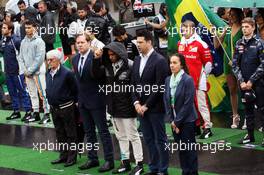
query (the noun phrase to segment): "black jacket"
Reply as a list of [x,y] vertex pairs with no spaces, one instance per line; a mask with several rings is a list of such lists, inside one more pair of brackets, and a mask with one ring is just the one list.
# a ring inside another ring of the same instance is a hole
[[[137,55],[138,57],[139,53],[136,45],[132,42],[133,38],[131,35],[127,34],[128,37],[123,41],[125,42],[121,42],[125,45],[127,51],[128,57],[130,60],[134,60]],[[117,40],[114,41],[118,42]]]
[[110,27],[114,27],[116,24],[116,22],[111,15],[112,14],[107,13],[104,17],[104,20],[105,18],[107,22]]
[[259,80],[264,78],[264,47],[262,42],[254,36],[254,37],[247,41],[243,38],[237,41],[236,47],[234,55],[232,68],[239,82],[247,82],[249,79],[253,84],[255,83]]
[[[132,101],[131,93],[128,88],[124,89],[126,85],[130,85],[130,80],[133,63],[133,61],[127,59],[127,54],[126,49],[122,43],[117,42],[113,42],[104,47],[104,53],[102,59],[93,59],[93,69],[96,75],[100,74],[99,70],[101,69],[105,75],[105,82],[106,86],[111,86],[113,91],[107,94],[106,93],[108,109],[108,113],[117,118],[131,118],[136,117],[136,113]],[[112,64],[107,53],[108,49],[109,49],[116,53],[123,62],[122,66],[118,70],[115,75]],[[121,89],[117,89],[118,86]],[[114,90],[115,86],[117,88]]]
[[77,82],[74,73],[62,65],[61,64],[59,69],[56,73],[52,79],[52,77],[50,73],[50,69],[46,74],[46,92],[48,101],[50,105],[57,106],[61,104],[63,104],[70,101],[74,101],[76,104],[78,97],[78,93]]
[[165,90],[165,78],[168,76],[169,72],[169,68],[167,63],[164,57],[155,51],[150,55],[148,59],[145,67],[141,77],[140,76],[139,72],[141,56],[137,56],[134,61],[132,75],[131,80],[131,84],[138,88],[132,94],[133,104],[137,101],[139,101],[143,106],[145,103],[148,108],[147,112],[154,113],[159,113],[164,112],[163,98],[163,94]]
[[108,24],[106,18],[105,20],[102,16],[92,13],[87,20],[86,25],[85,23],[85,28],[89,28],[86,30],[91,30],[92,28],[94,35],[95,33],[95,37],[106,45],[110,43],[111,42],[111,38],[108,29]]
[[53,13],[49,11],[48,11],[43,14],[39,15],[41,16],[40,29],[40,35],[42,39],[43,39],[45,43],[49,44],[53,44],[55,41],[56,36],[55,23]]

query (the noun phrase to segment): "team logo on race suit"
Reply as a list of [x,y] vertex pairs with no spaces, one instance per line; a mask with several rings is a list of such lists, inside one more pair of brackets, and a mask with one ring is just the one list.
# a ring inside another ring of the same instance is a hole
[[244,53],[244,46],[243,45],[239,45],[238,48],[238,52],[241,53],[239,54]]
[[198,47],[190,47],[189,53],[190,52],[197,52],[198,51]]
[[179,50],[180,52],[184,51],[185,47],[183,45],[179,45],[178,51]]

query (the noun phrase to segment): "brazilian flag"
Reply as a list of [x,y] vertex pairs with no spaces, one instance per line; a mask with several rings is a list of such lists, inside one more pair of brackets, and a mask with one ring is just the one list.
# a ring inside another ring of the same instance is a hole
[[[180,32],[180,26],[183,18],[191,15],[192,19],[197,22],[210,31],[213,24],[216,28],[223,27],[226,25],[223,20],[216,15],[207,5],[204,0],[165,0],[170,18],[170,23],[168,27],[169,31],[168,46],[168,52],[171,53],[177,51],[177,44],[181,37]],[[225,88],[226,84],[226,79],[223,74],[216,77],[216,76],[212,74],[208,77],[209,89],[208,94],[211,106],[212,112],[221,111],[225,111],[230,110],[230,105],[229,98],[227,93],[227,89]]]

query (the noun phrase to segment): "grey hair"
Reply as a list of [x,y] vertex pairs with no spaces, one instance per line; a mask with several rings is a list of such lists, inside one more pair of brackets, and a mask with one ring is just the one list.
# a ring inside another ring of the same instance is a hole
[[59,60],[60,60],[61,63],[64,63],[64,56],[62,52],[56,49],[52,50],[51,50],[46,53],[47,60],[49,58],[55,58]]

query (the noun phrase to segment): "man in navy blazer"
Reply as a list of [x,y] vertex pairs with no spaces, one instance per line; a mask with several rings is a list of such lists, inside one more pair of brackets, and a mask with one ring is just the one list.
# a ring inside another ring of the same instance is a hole
[[97,127],[99,134],[103,147],[105,163],[99,168],[99,172],[103,172],[108,171],[114,168],[114,162],[112,140],[107,126],[106,115],[106,111],[105,98],[103,93],[100,93],[100,84],[102,80],[98,79],[93,76],[92,65],[92,61],[94,57],[94,54],[89,48],[90,46],[90,37],[86,35],[78,35],[76,38],[76,42],[77,48],[79,52],[73,59],[73,68],[77,79],[79,90],[78,104],[79,106],[80,114],[83,119],[84,124],[84,128],[86,135],[88,144],[92,144],[92,149],[88,151],[88,161],[83,165],[78,168],[82,170],[87,169],[94,167],[99,166],[97,151],[99,149],[99,145],[97,141],[96,132],[96,127]]
[[165,79],[168,75],[169,70],[168,65],[164,57],[157,53],[153,48],[153,37],[149,31],[145,30],[137,31],[137,41],[139,50],[141,54],[135,58],[133,68],[131,80],[131,84],[134,85],[135,89],[132,93],[133,102],[136,110],[138,114],[144,139],[149,151],[149,157],[150,161],[149,165],[150,173],[147,174],[168,174],[167,170],[169,161],[169,155],[167,149],[166,151],[167,138],[165,130],[164,114],[163,99],[162,90],[164,93],[164,85]]

